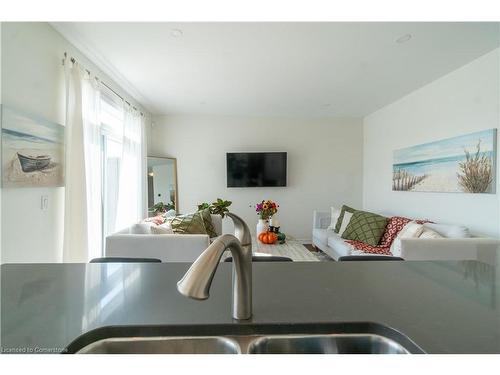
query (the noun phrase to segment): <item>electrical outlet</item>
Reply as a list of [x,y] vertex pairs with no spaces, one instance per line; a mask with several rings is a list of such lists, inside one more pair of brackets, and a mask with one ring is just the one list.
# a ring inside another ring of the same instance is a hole
[[44,211],[48,209],[49,199],[50,198],[46,195],[42,195],[41,198],[41,205],[40,207],[42,211]]

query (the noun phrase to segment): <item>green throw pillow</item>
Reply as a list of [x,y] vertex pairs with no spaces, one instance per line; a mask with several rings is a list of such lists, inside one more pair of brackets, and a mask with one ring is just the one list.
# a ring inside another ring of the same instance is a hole
[[205,225],[205,221],[203,211],[195,212],[194,214],[180,215],[175,216],[171,221],[171,226],[174,233],[179,234],[208,234],[208,232]]
[[201,213],[203,220],[206,232],[209,236],[211,238],[217,237],[218,235],[213,224],[212,218],[210,213],[210,209],[207,208],[198,212]]
[[336,224],[334,232],[338,234],[341,227],[344,216],[344,214],[346,211],[353,214],[357,210],[346,205],[343,205],[341,209],[341,212]]
[[362,211],[355,211],[352,217],[342,236],[344,239],[360,241],[373,246],[377,246],[385,230],[388,220],[387,218],[373,213]]

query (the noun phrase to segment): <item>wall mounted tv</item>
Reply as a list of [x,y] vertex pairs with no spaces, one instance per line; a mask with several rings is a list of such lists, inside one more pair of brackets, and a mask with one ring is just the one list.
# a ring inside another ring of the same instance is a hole
[[283,187],[287,185],[287,152],[252,152],[250,153],[226,153],[227,177],[227,187]]

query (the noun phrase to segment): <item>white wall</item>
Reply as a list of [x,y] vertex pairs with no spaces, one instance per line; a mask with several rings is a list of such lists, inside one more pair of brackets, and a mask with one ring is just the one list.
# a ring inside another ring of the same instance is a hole
[[[3,104],[15,107],[57,123],[65,124],[65,83],[62,63],[63,53],[67,52],[119,92],[124,92],[118,87],[47,23],[2,23],[2,71],[2,96]],[[2,262],[58,262],[62,260],[63,213],[64,188],[19,188],[2,189],[2,240]],[[39,208],[42,194],[49,197],[48,209],[43,211]]]
[[496,50],[441,78],[364,118],[364,158],[363,205],[365,209],[388,214],[397,214],[420,218],[427,218],[437,222],[462,224],[468,226],[477,234],[499,236],[499,207],[498,194],[432,193],[404,192],[395,192],[391,191],[392,169],[392,154],[393,150],[486,129],[499,128],[499,54]]
[[[362,123],[360,119],[304,119],[204,116],[163,116],[154,119],[155,126],[150,131],[150,156],[167,156],[177,158],[180,213],[194,212],[198,203],[214,200],[218,197],[234,201],[231,210],[244,218],[253,232],[258,218],[252,206],[264,199],[275,199],[280,205],[279,216],[283,231],[301,240],[310,241],[312,228],[312,213],[314,209],[329,210],[330,205],[346,203],[360,208],[362,200]],[[226,188],[226,152],[232,151],[288,151],[288,186],[279,188]],[[230,230],[230,223],[225,223],[225,230]]]

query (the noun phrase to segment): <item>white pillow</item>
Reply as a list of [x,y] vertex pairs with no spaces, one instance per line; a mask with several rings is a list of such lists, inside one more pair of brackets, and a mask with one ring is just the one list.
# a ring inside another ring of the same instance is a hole
[[425,227],[423,231],[418,238],[421,239],[431,239],[444,238],[443,236],[435,231]]
[[354,214],[346,211],[345,210],[344,214],[340,229],[338,234],[341,236],[343,236],[342,235],[346,229],[353,215]]
[[331,222],[327,229],[332,231],[335,230],[335,227],[339,217],[341,213],[341,209],[332,206],[331,209]]
[[401,256],[401,239],[408,238],[418,238],[423,233],[424,229],[423,225],[419,224],[414,221],[411,221],[405,225],[394,240],[390,248],[390,252],[391,252],[393,256]]
[[174,233],[171,227],[170,223],[164,223],[164,224],[156,226],[152,226],[151,229],[151,233],[154,234],[174,234]]
[[139,223],[132,225],[129,229],[129,233],[132,234],[151,234],[151,227],[156,225],[154,223],[150,222],[146,222],[144,223]]
[[467,227],[456,225],[437,224],[433,223],[423,223],[424,227],[431,229],[439,234],[444,237],[451,238],[467,238],[471,237],[470,233]]

